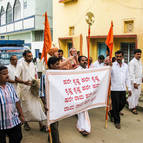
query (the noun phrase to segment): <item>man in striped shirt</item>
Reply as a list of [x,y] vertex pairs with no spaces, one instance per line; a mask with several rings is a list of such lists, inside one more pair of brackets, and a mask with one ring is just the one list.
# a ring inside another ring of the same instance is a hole
[[21,122],[24,122],[24,119],[21,107],[19,101],[18,97],[17,96],[14,88],[13,85],[7,82],[9,78],[8,75],[8,71],[7,67],[3,66],[0,66],[0,143],[6,143],[6,137],[7,135],[9,139],[9,143],[20,143],[22,139],[21,124]]

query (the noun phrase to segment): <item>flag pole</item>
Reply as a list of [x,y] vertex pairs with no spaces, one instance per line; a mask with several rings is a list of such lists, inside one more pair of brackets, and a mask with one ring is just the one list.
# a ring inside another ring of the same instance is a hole
[[90,61],[90,25],[89,23],[88,34],[88,46],[87,44],[88,48],[88,67],[89,69]]
[[49,138],[50,143],[53,143],[52,139],[51,130],[50,126],[48,126]]
[[111,76],[110,79],[108,90],[107,103],[106,110],[106,114],[105,118],[106,116],[105,124],[105,128],[107,128],[108,118],[108,112],[109,106],[108,108],[109,104],[109,100],[111,91]]
[[[109,55],[109,59],[110,61],[108,62],[111,62],[112,65],[112,63],[111,60],[112,62],[112,57],[113,43],[113,21],[111,21],[111,26],[109,31],[108,34],[106,41],[107,42],[105,42],[108,47],[110,52]],[[109,100],[111,92],[111,72],[110,75],[110,79],[108,91],[107,102],[106,108],[105,123],[105,128],[107,128],[108,116],[109,102]]]

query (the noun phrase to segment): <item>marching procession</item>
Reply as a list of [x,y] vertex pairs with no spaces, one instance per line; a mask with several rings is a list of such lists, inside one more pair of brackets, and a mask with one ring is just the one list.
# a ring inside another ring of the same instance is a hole
[[[2,65],[0,67],[0,99],[1,103],[0,114],[0,143],[6,143],[6,134],[9,138],[10,143],[20,143],[22,139],[21,124],[23,124],[23,128],[27,131],[31,130],[28,122],[34,121],[39,122],[40,131],[47,132],[48,134],[48,127],[42,123],[46,118],[46,113],[48,110],[46,104],[45,92],[45,88],[47,88],[45,84],[45,77],[44,72],[40,78],[40,84],[39,95],[31,91],[32,81],[38,79],[38,75],[36,71],[36,67],[32,61],[33,57],[31,51],[27,50],[23,54],[23,59],[20,61],[18,61],[16,55],[12,55],[10,59],[10,65],[6,66]],[[113,62],[109,60],[107,64],[111,66],[111,98],[112,104],[111,109],[108,113],[110,120],[114,123],[116,128],[119,129],[121,128],[120,117],[121,112],[125,105],[125,104],[129,104],[129,110],[134,114],[138,114],[136,107],[138,103],[141,92],[142,74],[142,64],[140,60],[142,51],[139,49],[134,50],[134,57],[128,65],[123,61],[124,53],[120,50],[115,53],[117,59]],[[88,68],[88,58],[85,56],[78,56],[75,48],[71,48],[70,51],[71,56],[66,60],[62,55],[63,51],[55,47],[52,47],[49,52],[51,56],[47,62],[47,70],[82,70]],[[91,133],[91,127],[90,118],[88,110],[77,114],[77,128],[81,135],[86,136]],[[58,122],[50,124],[52,139],[53,143],[60,143],[60,140],[58,128]],[[90,68],[97,68],[108,66],[104,64],[105,58],[103,55],[100,55],[95,63],[90,62]],[[40,101],[40,97],[43,104],[44,110],[43,109]],[[125,96],[128,90],[128,98]]]
[[[133,1],[118,2],[118,0],[110,2],[96,0],[44,0],[40,1],[36,0],[29,1],[25,0],[0,0],[0,143],[33,143],[32,139],[28,141],[24,139],[29,136],[34,138],[34,143],[40,142],[43,143],[78,143],[83,141],[83,143],[111,143],[115,142],[120,143],[142,143],[137,138],[142,126],[142,119],[138,119],[143,115],[138,109],[140,98],[142,94],[143,73],[142,56],[142,47],[143,39],[141,18],[143,9],[141,0],[137,0],[135,4]],[[93,130],[96,117],[100,123],[105,123],[105,130],[103,131],[100,126],[96,131],[100,132],[99,136]],[[64,119],[68,120],[68,124],[73,128],[69,133],[64,129],[68,127]],[[62,134],[71,139],[69,142],[62,138]],[[104,120],[100,118],[103,114],[99,108],[104,109]],[[77,133],[79,140],[71,133]],[[110,133],[108,140],[104,139],[104,133],[107,137]],[[107,30],[111,21],[110,28],[107,35]],[[132,118],[139,122],[138,127],[136,122]],[[112,142],[113,135],[115,138]],[[107,132],[107,124],[109,128]],[[100,138],[100,141],[95,139]],[[90,140],[91,135],[93,139]],[[111,130],[112,126],[113,132]]]

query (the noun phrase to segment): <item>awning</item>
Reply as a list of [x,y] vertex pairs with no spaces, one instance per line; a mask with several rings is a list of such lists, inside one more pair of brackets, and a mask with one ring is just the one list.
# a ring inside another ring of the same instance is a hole
[[7,46],[3,46],[5,47],[0,47],[0,51],[3,50],[24,50],[24,47],[19,47],[13,46],[15,47]]

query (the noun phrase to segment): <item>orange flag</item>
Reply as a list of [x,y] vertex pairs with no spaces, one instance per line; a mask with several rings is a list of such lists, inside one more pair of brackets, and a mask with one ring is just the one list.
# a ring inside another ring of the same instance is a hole
[[52,41],[50,28],[48,20],[47,12],[45,12],[45,21],[44,36],[44,41],[42,54],[41,59],[44,58],[45,63],[47,64],[47,56],[48,52],[52,45]]
[[110,60],[112,58],[113,44],[113,22],[111,22],[111,26],[109,31],[108,34],[107,38],[105,42],[108,47],[110,51]]

